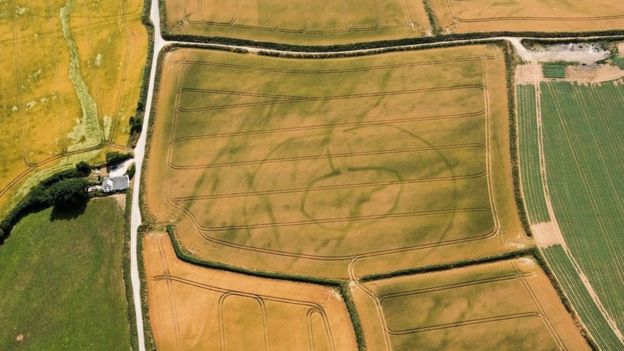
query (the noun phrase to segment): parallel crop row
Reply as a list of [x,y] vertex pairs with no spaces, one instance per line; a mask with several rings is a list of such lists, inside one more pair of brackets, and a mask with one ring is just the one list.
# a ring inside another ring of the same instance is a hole
[[544,138],[548,178],[548,186],[556,216],[570,250],[606,308],[617,324],[620,330],[624,330],[624,284],[624,265],[622,233],[624,225],[624,140],[621,133],[624,128],[624,119],[621,114],[621,107],[624,102],[624,90],[612,84],[588,87],[577,86],[567,83],[542,83],[542,115],[544,126]]
[[608,324],[580,279],[572,263],[561,246],[553,246],[543,251],[557,279],[566,293],[567,296],[597,344],[604,350],[617,350],[623,346]]
[[521,173],[522,185],[523,193],[525,198],[530,222],[533,224],[550,221],[549,217],[543,191],[543,186],[540,168],[539,152],[537,127],[535,89],[533,85],[517,86],[518,116],[519,134]]

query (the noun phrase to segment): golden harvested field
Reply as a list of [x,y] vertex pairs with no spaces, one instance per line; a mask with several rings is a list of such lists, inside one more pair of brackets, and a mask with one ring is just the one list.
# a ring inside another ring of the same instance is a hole
[[163,233],[152,233],[143,238],[143,252],[147,281],[150,321],[156,345],[158,350],[358,350],[350,318],[340,294],[331,288],[307,284],[259,278],[196,266],[179,260],[176,256],[168,235]]
[[366,275],[488,256],[532,246],[521,228],[512,192],[504,56],[496,46],[471,46],[351,58],[315,60],[274,58],[195,49],[180,49],[167,53],[158,98],[145,181],[147,210],[157,223],[173,223],[182,246],[200,260],[213,261],[256,270],[330,278]]
[[423,36],[430,32],[429,21],[421,0],[344,0],[340,1],[326,0],[248,0],[243,2],[234,0],[165,0],[167,19],[167,28],[169,33],[213,37],[225,37],[260,41],[281,42],[293,44],[335,44],[396,39]]
[[531,257],[430,273],[386,279],[351,287],[362,322],[368,349],[383,350],[388,343],[394,351],[414,350],[590,350],[545,274]]
[[554,0],[510,0],[502,1],[480,0],[430,0],[431,5],[443,33],[500,32],[504,31],[513,32],[574,32],[620,30],[624,27],[624,2],[620,0],[576,0],[572,1]]
[[60,0],[50,1],[0,1],[0,58],[3,68],[0,73],[0,218],[40,178],[60,169],[70,167],[80,159],[99,159],[103,150],[112,148],[126,150],[129,134],[128,118],[134,114],[139,97],[147,50],[147,32],[141,21],[143,6],[142,0],[114,1]]

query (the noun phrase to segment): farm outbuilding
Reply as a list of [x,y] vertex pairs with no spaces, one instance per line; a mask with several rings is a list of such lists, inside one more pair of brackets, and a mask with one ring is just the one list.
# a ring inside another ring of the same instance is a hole
[[102,190],[105,192],[113,192],[126,190],[129,186],[129,178],[127,174],[122,176],[110,177],[105,177],[102,183]]

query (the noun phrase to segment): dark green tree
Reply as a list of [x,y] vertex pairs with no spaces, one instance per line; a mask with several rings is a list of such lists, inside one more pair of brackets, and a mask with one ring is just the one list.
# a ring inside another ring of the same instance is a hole
[[106,161],[108,165],[113,165],[119,163],[120,163],[129,159],[132,158],[132,155],[128,153],[122,153],[115,151],[111,152],[107,152],[106,155]]
[[88,198],[88,194],[87,189],[89,185],[88,181],[83,178],[74,178],[70,179],[66,179],[52,185],[47,191],[51,205],[60,206],[72,206],[86,202]]
[[76,171],[77,171],[79,175],[84,177],[89,175],[91,171],[91,167],[88,163],[84,161],[80,161],[80,162],[76,164]]

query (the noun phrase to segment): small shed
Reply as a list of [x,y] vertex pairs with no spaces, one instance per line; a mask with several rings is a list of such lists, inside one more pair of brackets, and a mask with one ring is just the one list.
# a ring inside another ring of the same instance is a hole
[[122,191],[126,190],[129,186],[129,178],[127,174],[122,176],[110,177],[105,177],[102,184],[102,190],[105,192],[113,192]]

